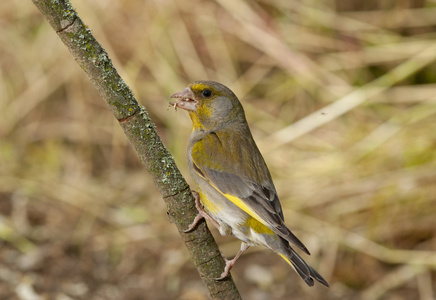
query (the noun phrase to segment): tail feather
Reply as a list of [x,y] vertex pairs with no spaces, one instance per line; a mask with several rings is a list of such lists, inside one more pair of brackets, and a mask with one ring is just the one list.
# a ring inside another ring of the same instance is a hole
[[314,279],[325,286],[329,287],[327,281],[315,270],[306,263],[289,245],[286,249],[286,253],[278,253],[282,258],[291,265],[298,274],[305,282],[309,286],[314,286]]

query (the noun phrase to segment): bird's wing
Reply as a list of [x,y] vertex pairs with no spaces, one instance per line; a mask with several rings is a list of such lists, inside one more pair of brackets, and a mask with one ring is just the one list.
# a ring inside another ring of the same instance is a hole
[[282,211],[280,203],[270,175],[266,165],[251,135],[243,139],[239,139],[235,141],[227,136],[226,133],[216,133],[214,132],[207,135],[202,139],[194,144],[191,155],[193,163],[193,167],[197,174],[205,179],[211,186],[217,190],[230,201],[252,217],[272,230],[277,234],[304,251],[309,254],[308,250],[303,244],[285,225]]

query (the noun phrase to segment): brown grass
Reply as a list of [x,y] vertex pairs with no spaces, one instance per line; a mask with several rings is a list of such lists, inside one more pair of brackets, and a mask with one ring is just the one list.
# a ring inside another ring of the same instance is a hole
[[[265,249],[256,248],[246,252],[232,271],[244,299],[434,299],[436,282],[436,72],[436,22],[434,1],[367,2],[351,1],[287,1],[182,0],[142,1],[74,1],[73,5],[107,51],[120,73],[152,116],[162,137],[186,176],[185,150],[191,124],[186,114],[167,109],[168,97],[196,79],[212,79],[228,85],[241,99],[254,135],[272,172],[285,212],[286,221],[313,253],[307,260],[327,278],[332,288],[308,288],[280,258]],[[165,206],[117,123],[79,67],[30,1],[10,0],[0,4],[0,299],[207,299],[207,295],[173,225],[168,222]],[[240,242],[215,235],[227,256],[235,255]]]

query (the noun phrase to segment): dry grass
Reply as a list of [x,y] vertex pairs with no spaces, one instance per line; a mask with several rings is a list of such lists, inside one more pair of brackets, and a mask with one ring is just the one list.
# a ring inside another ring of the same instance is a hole
[[[384,1],[382,5],[375,1],[236,1],[232,0],[92,1],[77,0],[72,2],[82,18],[105,48],[123,77],[152,116],[165,143],[186,175],[185,150],[191,122],[185,113],[167,110],[168,96],[196,79],[213,79],[228,85],[242,100],[254,135],[272,171],[288,224],[311,250],[312,256],[306,259],[331,282],[331,288],[307,288],[280,258],[265,249],[250,249],[234,268],[233,274],[245,299],[434,299],[436,295],[436,126],[436,25],[434,1]],[[173,225],[166,218],[165,205],[110,112],[55,34],[30,1],[13,0],[0,2],[0,299],[208,299]],[[237,240],[216,236],[224,252],[230,257],[239,247]]]

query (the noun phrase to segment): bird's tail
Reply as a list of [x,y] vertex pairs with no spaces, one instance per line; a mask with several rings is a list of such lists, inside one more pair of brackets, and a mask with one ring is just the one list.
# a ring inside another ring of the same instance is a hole
[[315,270],[304,261],[290,246],[285,248],[284,253],[278,253],[288,264],[292,266],[299,275],[306,283],[309,287],[314,285],[314,279],[325,286],[329,287],[327,281]]

